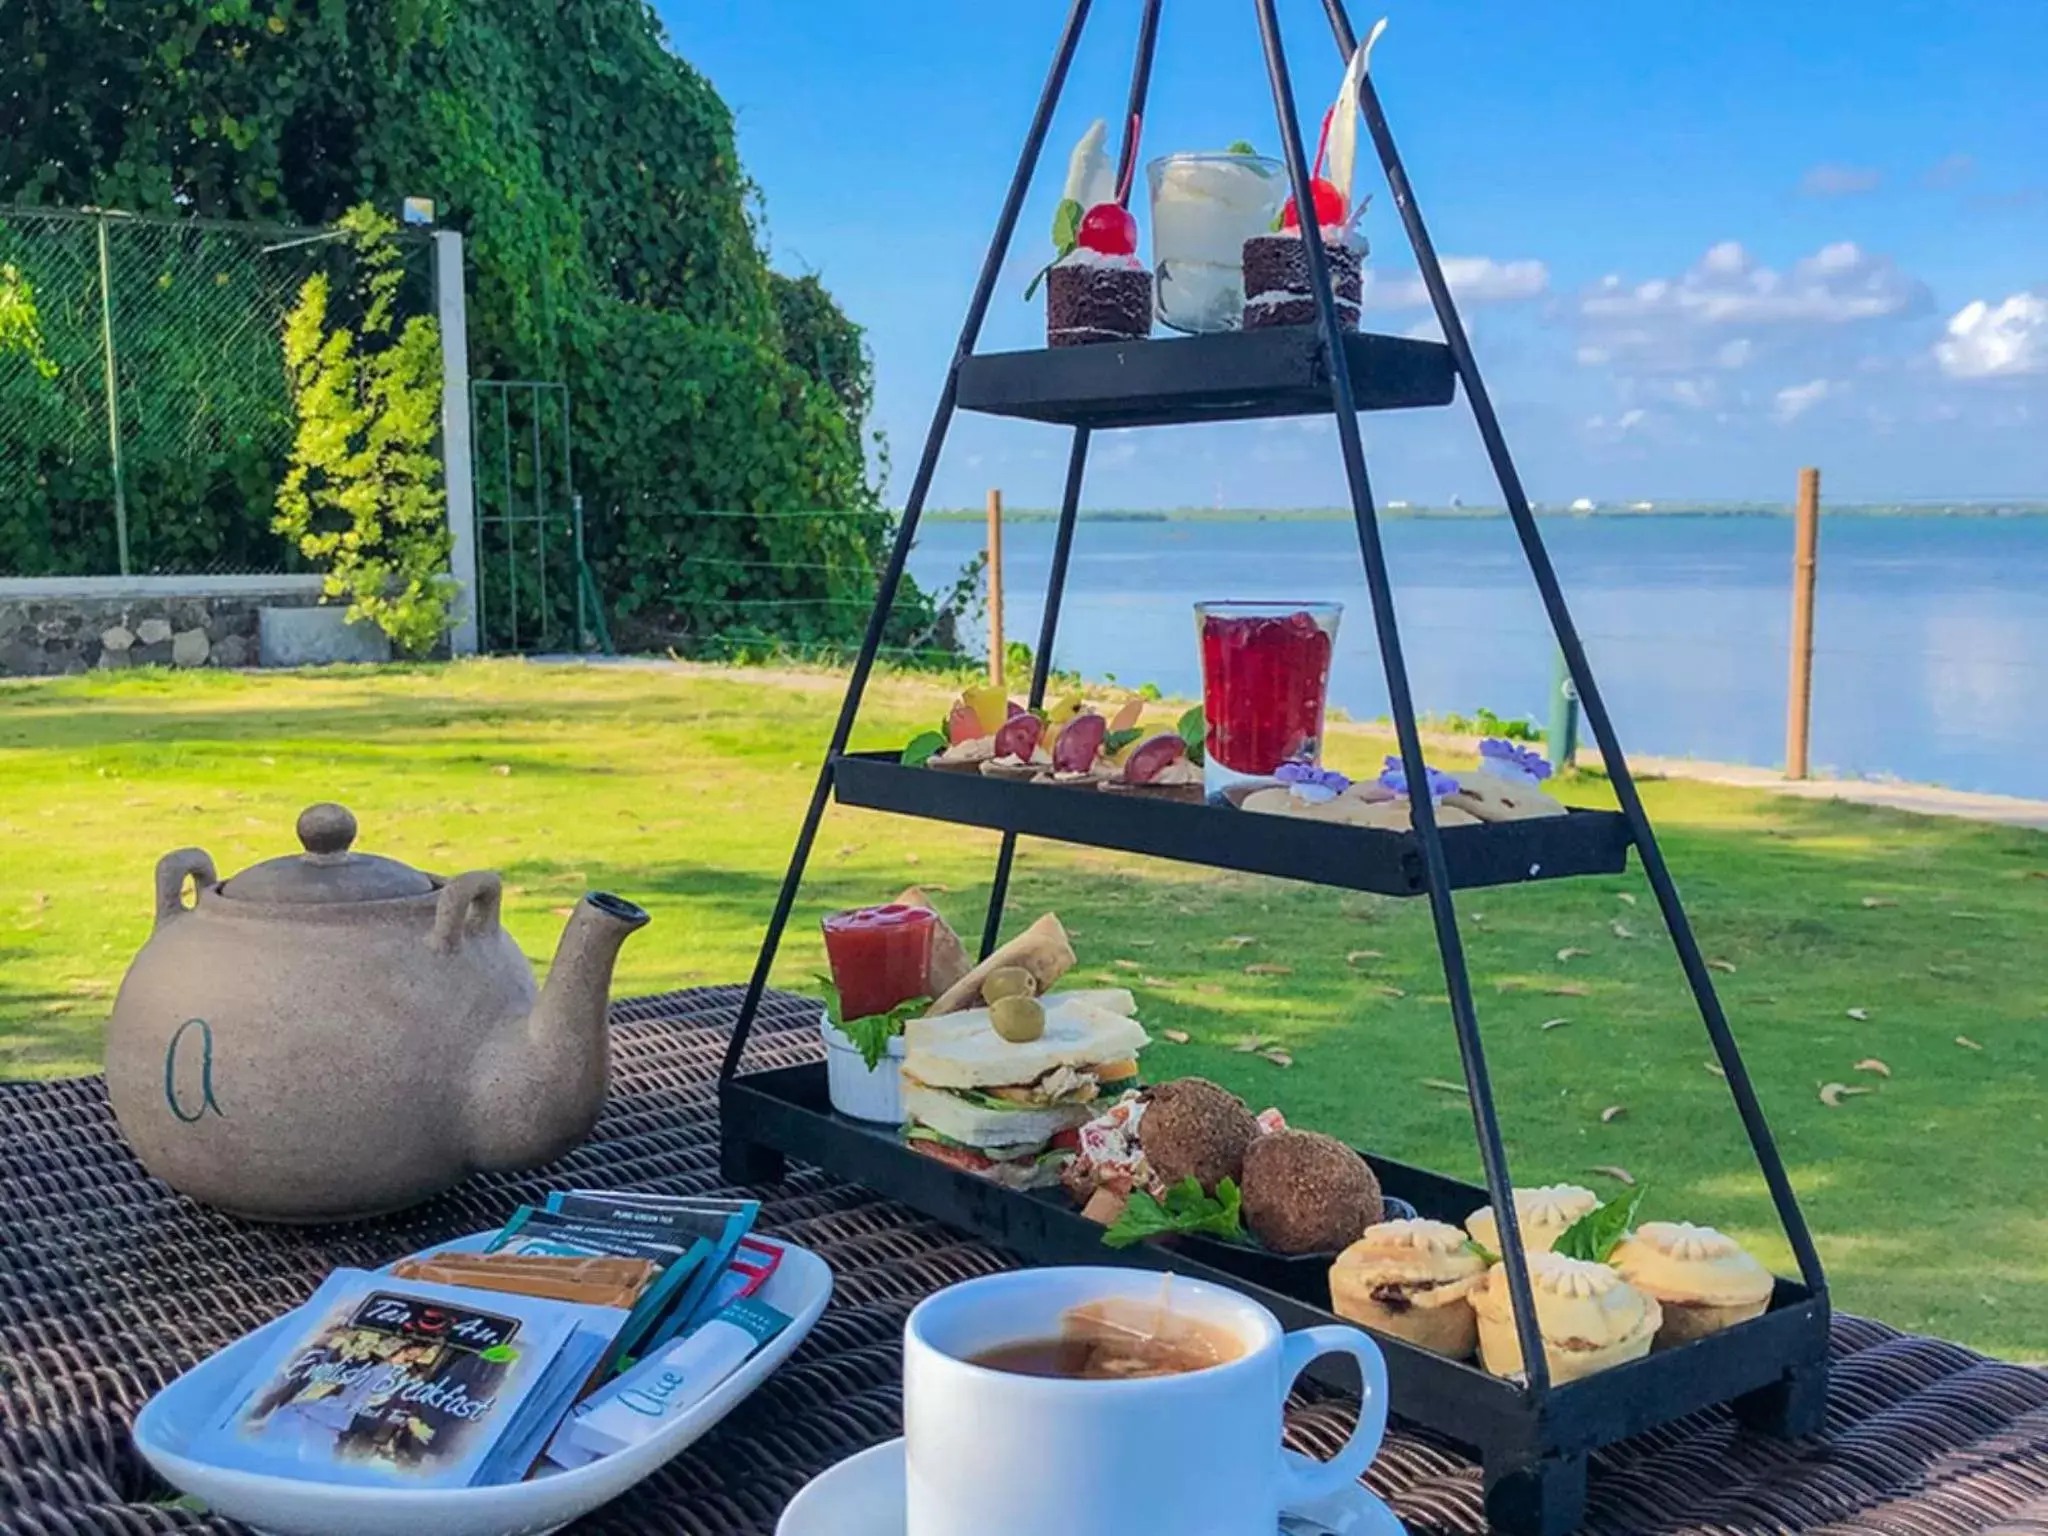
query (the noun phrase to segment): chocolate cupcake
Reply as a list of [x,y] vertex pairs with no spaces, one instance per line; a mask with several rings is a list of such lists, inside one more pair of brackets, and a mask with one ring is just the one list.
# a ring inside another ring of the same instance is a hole
[[[1299,229],[1255,236],[1243,243],[1242,262],[1246,299],[1243,322],[1245,329],[1316,324],[1318,317],[1303,239]],[[1363,285],[1361,252],[1325,230],[1322,245],[1328,263],[1340,325],[1347,330],[1358,329]]]

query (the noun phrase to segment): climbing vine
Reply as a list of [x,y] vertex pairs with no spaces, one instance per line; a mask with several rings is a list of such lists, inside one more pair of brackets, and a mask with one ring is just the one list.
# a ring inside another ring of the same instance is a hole
[[284,326],[284,355],[297,422],[289,467],[277,492],[275,527],[324,570],[327,595],[349,599],[351,618],[375,622],[404,652],[425,653],[447,629],[455,583],[447,573],[450,540],[437,446],[441,397],[440,334],[434,319],[399,315],[396,298],[405,276],[392,221],[363,205],[340,219],[354,257],[340,292],[325,271],[308,277]]

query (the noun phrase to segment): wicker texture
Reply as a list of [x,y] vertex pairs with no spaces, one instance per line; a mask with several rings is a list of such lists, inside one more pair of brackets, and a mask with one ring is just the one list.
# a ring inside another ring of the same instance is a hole
[[[541,1174],[486,1177],[400,1217],[328,1229],[257,1227],[189,1205],[143,1173],[126,1150],[97,1079],[0,1086],[0,1531],[26,1536],[239,1531],[232,1523],[177,1507],[130,1446],[128,1426],[147,1396],[213,1350],[302,1300],[335,1265],[377,1266],[421,1246],[499,1223],[515,1203],[570,1184],[697,1193],[718,1191],[714,1076],[738,990],[716,987],[632,1002],[615,1007],[615,1080],[609,1109],[592,1141]],[[1717,1411],[1597,1455],[1587,1536],[1777,1536],[1784,1532],[2048,1536],[2048,1374],[1985,1359],[1954,1345],[1840,1317],[1830,1437],[1796,1446],[1744,1435]],[[788,1499],[817,1471],[900,1430],[900,1328],[914,1302],[944,1284],[1007,1267],[1004,1254],[865,1192],[798,1169],[784,1185],[761,1190],[764,1229],[820,1251],[838,1275],[834,1303],[795,1357],[714,1433],[636,1490],[578,1525],[582,1533],[767,1536]],[[1368,1478],[1417,1536],[1484,1533],[1478,1469],[1447,1442],[1397,1428]],[[765,1011],[749,1065],[787,1065],[816,1057],[815,1006],[783,998]],[[1290,1434],[1300,1449],[1328,1453],[1350,1424],[1342,1402],[1324,1397],[1297,1405]]]

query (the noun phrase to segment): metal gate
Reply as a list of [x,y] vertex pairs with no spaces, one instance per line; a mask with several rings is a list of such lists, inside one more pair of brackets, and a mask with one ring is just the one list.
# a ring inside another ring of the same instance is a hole
[[476,603],[480,648],[488,653],[528,653],[613,650],[602,607],[585,555],[581,499],[573,487],[570,396],[565,384],[528,380],[476,380],[471,382],[478,573]]

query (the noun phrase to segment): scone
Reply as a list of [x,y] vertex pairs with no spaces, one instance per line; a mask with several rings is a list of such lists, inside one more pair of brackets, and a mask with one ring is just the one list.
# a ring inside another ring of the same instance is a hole
[[[1343,818],[1348,824],[1405,832],[1413,830],[1412,805],[1406,797],[1367,803],[1347,800],[1340,803],[1352,808]],[[1478,824],[1478,818],[1446,799],[1435,807],[1435,821],[1440,828]]]
[[1646,1222],[1616,1248],[1609,1261],[1631,1284],[1655,1298],[1663,1309],[1663,1322],[1655,1341],[1660,1348],[1683,1344],[1756,1317],[1767,1309],[1776,1283],[1768,1270],[1731,1238],[1714,1229],[1681,1222]]
[[[1562,1184],[1514,1190],[1516,1213],[1525,1251],[1532,1254],[1551,1250],[1564,1231],[1601,1204],[1597,1194],[1580,1186]],[[1502,1251],[1497,1222],[1491,1204],[1474,1211],[1465,1222],[1466,1230],[1475,1241],[1497,1256]]]
[[1477,1345],[1477,1324],[1469,1295],[1485,1276],[1486,1264],[1461,1230],[1446,1223],[1424,1219],[1402,1219],[1378,1223],[1338,1256],[1329,1275],[1333,1310],[1347,1319],[1452,1358],[1469,1358]]
[[[1529,1254],[1528,1267],[1537,1324],[1553,1384],[1567,1383],[1647,1355],[1663,1319],[1658,1300],[1632,1286],[1610,1266],[1547,1252]],[[1490,1374],[1506,1377],[1524,1373],[1524,1361],[1514,1320],[1505,1265],[1495,1265],[1473,1294],[1481,1363]]]

